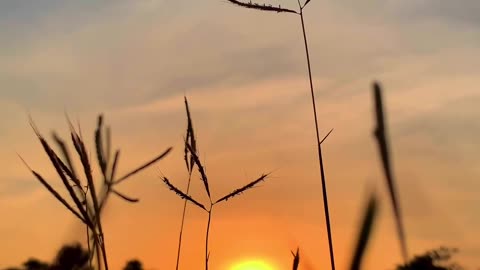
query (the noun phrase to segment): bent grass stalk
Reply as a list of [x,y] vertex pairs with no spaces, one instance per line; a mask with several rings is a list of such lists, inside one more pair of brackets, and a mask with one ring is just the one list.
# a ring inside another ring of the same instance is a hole
[[378,82],[374,82],[373,87],[374,108],[376,119],[376,126],[374,131],[374,135],[378,144],[378,148],[387,185],[394,213],[396,224],[398,237],[403,258],[406,264],[408,260],[408,252],[405,232],[398,194],[391,162],[386,121],[382,96],[382,88]]
[[[160,177],[169,189],[186,202],[189,202],[208,213],[208,218],[205,237],[205,269],[208,270],[210,254],[209,247],[210,227],[211,229],[212,214],[214,206],[220,203],[225,202],[232,198],[240,195],[259,184],[261,182],[265,180],[268,174],[264,174],[255,180],[242,187],[236,189],[226,195],[215,201],[212,200],[208,178],[204,167],[198,156],[196,139],[195,139],[191,116],[187,99],[185,96],[185,103],[187,115],[187,129],[185,141],[185,160],[187,168],[189,172],[189,182],[190,180],[193,168],[196,167],[200,175],[200,179],[203,183],[204,189],[209,199],[209,203],[208,207],[201,203],[186,192],[184,192],[171,183],[171,181],[165,176]],[[185,215],[185,207],[184,209],[180,231],[179,248],[177,254],[177,269],[178,269],[180,253],[181,239]],[[187,191],[190,185],[190,183],[187,187]]]
[[[301,24],[306,56],[310,89],[314,119],[314,123],[316,135],[316,140],[320,173],[322,188],[322,192],[328,240],[330,257],[331,269],[335,270],[335,264],[333,243],[330,220],[328,201],[325,172],[324,168],[321,144],[326,139],[320,140],[319,128],[317,114],[314,90],[311,68],[310,59],[307,36],[305,27],[303,11],[306,6],[308,5],[311,0],[307,0],[302,6],[301,0],[297,0],[299,8],[298,11],[292,9],[284,8],[280,5],[278,7],[265,4],[254,3],[250,1],[248,3],[236,0],[226,0],[233,4],[241,7],[253,9],[270,12],[285,13],[300,15]],[[325,138],[330,134],[330,131]]]
[[[164,158],[171,151],[170,147],[158,156],[133,170],[117,180],[114,178],[119,158],[119,150],[117,150],[113,162],[110,158],[111,140],[111,132],[107,126],[106,136],[104,136],[103,118],[102,114],[98,118],[97,127],[95,134],[95,148],[99,167],[103,177],[101,193],[97,193],[96,185],[93,176],[88,153],[84,141],[79,133],[73,126],[69,119],[67,118],[70,129],[70,136],[78,157],[81,163],[86,180],[81,180],[75,169],[70,153],[66,144],[56,133],[53,133],[53,139],[58,146],[63,159],[53,150],[47,141],[41,134],[30,117],[30,124],[56,172],[62,181],[64,187],[67,191],[70,199],[64,197],[38,173],[27,164],[21,156],[20,158],[38,181],[68,210],[82,222],[86,227],[86,235],[89,252],[89,265],[92,266],[92,260],[95,252],[98,269],[102,269],[102,265],[107,270],[109,269],[104,234],[101,219],[101,213],[109,197],[112,193],[124,200],[133,203],[140,201],[125,195],[113,188],[114,186]],[[93,242],[94,252],[92,252],[90,241]],[[73,201],[73,205],[68,201]]]

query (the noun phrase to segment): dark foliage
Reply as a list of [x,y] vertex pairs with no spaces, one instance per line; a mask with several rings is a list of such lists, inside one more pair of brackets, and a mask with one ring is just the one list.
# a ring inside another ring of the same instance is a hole
[[458,252],[456,249],[441,247],[440,248],[433,250],[427,252],[421,255],[416,256],[405,264],[397,266],[396,270],[460,270],[463,268],[455,263],[449,262],[454,253]]
[[142,270],[144,269],[142,264],[139,260],[136,259],[128,261],[126,265],[123,270]]

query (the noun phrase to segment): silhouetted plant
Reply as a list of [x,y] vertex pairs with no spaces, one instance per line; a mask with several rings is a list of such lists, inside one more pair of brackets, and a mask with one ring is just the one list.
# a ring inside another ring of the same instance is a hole
[[58,252],[54,261],[49,269],[52,270],[74,270],[72,269],[82,270],[87,269],[90,255],[88,251],[83,249],[79,243],[75,243],[77,244],[63,246]]
[[[58,136],[54,132],[53,137],[59,148],[60,152],[63,156],[63,161],[59,156],[50,146],[34,124],[31,118],[30,123],[42,146],[57,173],[61,179],[73,203],[69,202],[38,173],[30,168],[24,160],[25,164],[41,184],[61,203],[73,214],[86,225],[86,231],[89,255],[96,254],[98,268],[101,269],[102,261],[106,270],[108,270],[108,263],[107,259],[104,234],[101,221],[101,213],[107,202],[109,197],[112,193],[124,200],[133,203],[138,201],[138,199],[128,197],[115,189],[115,186],[165,157],[171,151],[171,147],[158,156],[119,178],[115,176],[116,171],[119,159],[120,151],[116,150],[113,159],[111,153],[111,133],[108,127],[104,131],[102,114],[98,118],[97,127],[95,133],[95,146],[99,168],[103,179],[101,190],[98,194],[92,171],[91,162],[84,142],[80,133],[73,127],[72,123],[68,120],[70,131],[70,136],[75,149],[81,163],[86,180],[82,181],[79,175],[76,171],[69,151],[65,142]],[[90,241],[93,241],[94,250],[90,250]],[[89,260],[91,266],[91,256]]]
[[31,258],[32,259],[28,259],[23,265],[25,269],[26,270],[47,270],[49,269],[49,265],[48,264],[37,259]]
[[335,266],[333,242],[331,230],[326,181],[321,144],[328,137],[332,130],[320,141],[320,134],[319,130],[315,98],[311,67],[308,43],[304,20],[304,16],[303,12],[305,7],[308,5],[311,0],[306,0],[303,4],[298,0],[298,11],[293,9],[283,8],[280,4],[278,7],[270,5],[256,3],[251,1],[246,2],[235,0],[227,0],[228,2],[241,7],[264,11],[271,12],[294,14],[299,15],[301,24],[306,56],[311,97],[314,120],[314,124],[316,135],[316,140],[320,173],[322,186],[322,191],[327,232],[331,266],[332,270],[335,270]]
[[298,247],[295,253],[292,250],[292,254],[294,258],[293,261],[292,269],[295,270],[297,270],[299,266],[300,260],[300,256],[299,249]]
[[[187,196],[189,194],[192,174],[195,164],[191,155],[189,155],[189,151],[187,145],[189,145],[193,152],[198,153],[195,136],[187,99],[188,98],[184,97],[184,101],[186,109],[187,119],[187,123],[186,134],[184,140],[186,142],[184,145],[184,158],[186,167],[188,172],[188,176],[186,192]],[[176,266],[176,270],[178,270],[179,266],[181,250],[183,231],[186,213],[187,203],[188,200],[184,200],[181,223],[180,228],[178,246],[177,251]]]
[[408,258],[407,246],[405,232],[398,195],[391,162],[386,121],[386,120],[382,98],[382,90],[379,83],[375,82],[373,85],[373,92],[375,105],[374,106],[376,118],[376,127],[374,131],[374,135],[377,141],[380,155],[387,185],[394,212],[395,219],[397,227],[398,236],[404,261],[407,262]]
[[123,269],[124,270],[142,270],[144,269],[142,264],[139,260],[135,259],[133,260],[128,261],[126,265]]
[[446,264],[452,257],[454,253],[458,252],[458,250],[451,248],[441,247],[436,249],[429,251],[421,255],[416,256],[405,264],[397,266],[396,270],[460,270],[463,268],[456,263],[450,263]]
[[264,174],[255,180],[244,186],[233,191],[217,200],[212,200],[207,174],[198,156],[196,140],[195,140],[193,127],[189,108],[187,99],[185,97],[185,103],[187,114],[187,119],[188,123],[187,130],[187,134],[185,140],[185,159],[187,167],[190,171],[195,167],[197,168],[200,174],[200,179],[202,182],[205,190],[209,199],[209,204],[206,206],[195,199],[185,192],[173,185],[167,177],[162,176],[163,181],[171,191],[181,198],[192,203],[203,210],[208,213],[208,221],[206,230],[205,247],[205,269],[208,270],[208,265],[210,253],[208,249],[210,228],[212,213],[214,206],[220,203],[225,202],[232,198],[242,194],[243,192],[247,191],[266,179],[269,174]]
[[378,203],[377,198],[375,193],[372,193],[365,208],[363,218],[357,238],[357,242],[354,250],[350,267],[350,270],[359,270],[369,241],[373,230],[377,215],[378,209]]

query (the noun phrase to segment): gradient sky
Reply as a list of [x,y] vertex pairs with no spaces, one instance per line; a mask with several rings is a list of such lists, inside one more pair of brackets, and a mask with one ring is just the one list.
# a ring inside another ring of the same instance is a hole
[[[266,172],[273,171],[271,178],[259,187],[219,207],[213,215],[211,241],[211,270],[226,269],[234,263],[256,258],[270,262],[279,270],[290,269],[291,251],[300,245],[303,269],[329,269],[326,237],[305,60],[298,16],[264,13],[235,7],[222,0],[115,0],[107,1],[41,0],[0,0],[0,135],[0,205],[2,245],[0,267],[18,265],[31,255],[49,261],[62,244],[83,239],[83,227],[48,194],[23,166],[15,153],[21,154],[31,166],[55,183],[60,184],[28,123],[29,112],[45,136],[53,129],[67,135],[64,111],[81,122],[84,136],[93,135],[96,114],[103,112],[113,131],[113,143],[124,151],[119,170],[123,173],[172,145],[175,150],[168,158],[122,185],[121,191],[142,198],[136,206],[114,199],[104,215],[107,246],[113,269],[119,269],[129,258],[140,258],[147,269],[174,269],[177,240],[183,202],[169,191],[159,179],[160,171],[182,188],[187,184],[182,154],[182,138],[186,124],[183,103],[184,93],[189,97],[201,155],[207,167],[214,197],[218,197]],[[373,79],[380,80],[384,86],[396,173],[404,212],[410,254],[416,254],[443,245],[460,248],[457,261],[472,270],[480,267],[479,163],[480,108],[480,33],[479,0],[420,0],[313,0],[305,12],[322,134],[334,128],[324,147],[334,242],[339,269],[347,269],[361,212],[369,188],[375,187],[382,199],[381,213],[364,268],[375,270],[393,269],[401,260],[392,217],[372,135],[373,118],[370,88]],[[185,235],[183,269],[201,269],[204,251],[203,236],[207,215],[191,206],[189,210]],[[192,194],[201,200],[205,199],[199,181],[194,181]],[[295,8],[296,0],[271,0],[272,4]]]

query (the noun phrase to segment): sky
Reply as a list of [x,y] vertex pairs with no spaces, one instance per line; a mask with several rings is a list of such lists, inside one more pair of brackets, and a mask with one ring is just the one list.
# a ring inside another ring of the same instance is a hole
[[[174,269],[178,234],[183,202],[165,187],[159,177],[163,174],[178,186],[185,188],[187,176],[183,161],[182,137],[186,126],[183,97],[188,95],[201,156],[207,169],[213,197],[218,198],[267,172],[273,172],[264,184],[216,208],[212,218],[210,252],[211,270],[230,270],[233,264],[255,259],[268,263],[276,270],[290,269],[292,258],[290,251],[299,247],[302,255],[301,269],[328,269],[329,261],[305,56],[299,18],[295,15],[267,13],[239,8],[223,0],[186,1],[140,0],[75,1],[71,0],[0,0],[0,163],[0,204],[2,247],[0,254],[0,268],[17,265],[31,256],[50,261],[62,244],[84,240],[84,228],[33,177],[17,157],[17,153],[56,186],[61,186],[28,123],[29,113],[42,133],[48,136],[53,129],[67,136],[65,113],[82,124],[82,130],[91,148],[97,114],[103,113],[113,132],[113,143],[123,151],[119,172],[126,172],[171,146],[174,151],[158,164],[122,184],[121,191],[140,198],[138,205],[112,200],[104,215],[107,249],[112,269],[119,269],[131,258],[139,258],[147,269]],[[395,225],[372,133],[373,127],[371,84],[376,79],[383,84],[395,171],[405,220],[409,254],[418,254],[442,245],[460,249],[456,260],[468,269],[480,268],[479,168],[477,155],[479,151],[480,53],[480,1],[464,0],[460,3],[446,0],[366,0],[312,0],[304,13],[309,42],[321,135],[335,129],[323,146],[334,244],[338,269],[347,269],[364,205],[370,190],[375,189],[381,200],[380,213],[364,264],[364,269],[381,270],[392,269],[402,261],[395,232]],[[182,269],[202,269],[207,214],[189,205],[187,216],[181,265]],[[207,200],[196,174],[192,184],[192,196],[203,202]],[[271,0],[272,4],[296,9],[296,0]]]

